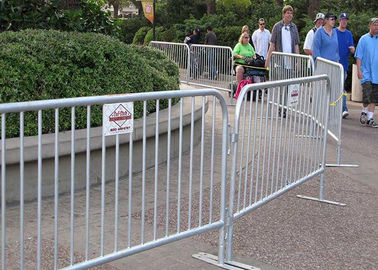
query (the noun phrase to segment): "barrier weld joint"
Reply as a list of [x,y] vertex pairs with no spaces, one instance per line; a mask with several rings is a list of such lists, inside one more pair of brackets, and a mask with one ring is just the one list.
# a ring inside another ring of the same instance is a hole
[[232,143],[238,142],[238,133],[233,133],[231,139]]

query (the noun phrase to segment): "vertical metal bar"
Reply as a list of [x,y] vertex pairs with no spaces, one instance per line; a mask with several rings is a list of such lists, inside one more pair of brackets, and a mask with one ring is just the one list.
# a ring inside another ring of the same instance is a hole
[[[268,166],[266,175],[267,179],[266,192],[265,196],[267,197],[268,195],[269,181],[269,177],[271,161],[272,139],[273,139],[272,135],[273,131],[273,113],[274,105],[273,107],[274,99],[274,92],[273,90],[272,97],[272,101],[270,101],[271,99],[271,92],[269,88],[267,89],[268,93],[267,102],[267,109],[266,116],[267,120],[270,114],[271,117],[269,135],[269,144],[268,157],[267,162],[268,160]],[[272,193],[273,187],[273,179],[270,179],[270,194]]]
[[70,262],[72,266],[74,263],[74,234],[75,230],[74,222],[75,200],[75,107],[72,107],[71,112],[71,220],[70,251]]
[[100,252],[101,256],[104,256],[104,242],[105,222],[105,191],[106,171],[106,140],[104,133],[104,129],[102,132],[102,165],[101,188],[101,235]]
[[189,192],[188,197],[189,195],[188,206],[188,229],[192,228],[191,227],[191,223],[192,205],[192,190],[193,170],[193,147],[194,141],[193,143],[194,131],[194,116],[195,104],[195,100],[193,96],[191,99],[191,122],[190,141],[190,155],[189,174]]
[[215,151],[214,153],[215,145],[215,126],[216,106],[216,99],[214,96],[213,100],[212,115],[212,126],[211,145],[211,153],[210,172],[210,200],[209,205],[210,203],[209,210],[209,224],[212,223],[213,203],[213,195],[214,175],[214,159]]
[[58,235],[59,213],[59,110],[57,107],[55,110],[55,147],[54,170],[54,211],[55,215],[54,220],[54,270],[58,269]]
[[90,151],[91,121],[91,106],[87,106],[87,130],[86,151],[86,226],[85,224],[86,229],[85,258],[85,260],[88,260],[89,256],[89,220],[90,198]]
[[202,225],[202,213],[203,195],[203,177],[204,157],[204,151],[205,135],[204,130],[205,132],[205,111],[206,103],[206,99],[203,95],[202,110],[202,118],[201,137],[201,149],[200,168],[200,190],[199,209],[199,227],[203,226]]
[[37,224],[37,269],[40,270],[41,268],[41,242],[42,238],[41,233],[41,227],[42,223],[41,219],[42,215],[42,207],[41,203],[42,197],[42,112],[40,109],[38,112],[38,182],[37,209],[38,207],[37,214],[37,219],[38,217]]
[[1,207],[2,217],[1,221],[2,245],[1,255],[2,259],[2,269],[5,270],[6,268],[6,213],[6,114],[2,112],[2,117],[1,142],[2,146],[1,157],[2,162],[1,171]]
[[131,246],[132,225],[132,194],[133,166],[133,133],[130,133],[129,136],[129,172],[128,199],[128,238],[127,247],[130,248]]
[[[20,269],[24,269],[24,112],[20,112]],[[2,162],[2,166],[6,165]],[[3,149],[2,147],[3,152],[5,151],[4,147]]]
[[[258,184],[260,176],[259,177],[260,167],[260,161],[261,153],[260,155],[262,138],[263,120],[263,111],[264,107],[263,104],[264,104],[262,99],[260,107],[260,114],[259,133],[259,142],[257,155],[258,155],[257,161],[256,180],[256,191],[258,188]],[[263,186],[262,182],[261,182],[260,193],[260,200],[262,200],[263,188]],[[258,98],[257,97],[256,99],[256,109],[257,107]],[[256,94],[256,98],[259,94],[259,89]],[[262,181],[263,180],[261,176],[261,181]]]
[[168,98],[168,117],[167,146],[167,166],[166,193],[166,237],[169,236],[169,214],[170,204],[169,206],[170,198],[170,162],[171,142],[171,108],[172,100]]
[[[242,130],[240,135],[241,137],[241,142],[240,161],[239,172],[238,187],[237,204],[236,211],[237,213],[240,209],[241,189],[241,185],[243,172],[244,152],[245,131],[246,121],[246,105],[247,95],[248,93],[247,92],[243,98],[243,112],[242,121],[243,119],[242,126]],[[250,92],[248,92],[252,95],[254,93]]]
[[115,210],[114,229],[114,252],[118,252],[118,227],[119,207],[119,134],[116,134],[116,142],[115,165]]
[[145,190],[146,180],[145,176],[146,168],[146,117],[147,105],[145,100],[143,103],[143,144],[142,163],[142,212],[141,231],[141,244],[144,244],[144,236],[145,216]]
[[180,221],[181,215],[180,217],[181,205],[181,193],[182,163],[182,151],[183,131],[183,100],[181,97],[180,102],[180,110],[179,139],[179,155],[178,174],[178,180],[177,209],[177,233],[181,232],[180,231]]
[[156,108],[155,129],[155,175],[154,196],[154,219],[153,232],[154,238],[152,239],[156,240],[157,236],[157,214],[158,188],[158,179],[159,181],[158,174],[158,166],[159,154],[158,156],[159,148],[159,105],[160,103],[158,98],[156,101]]
[[[248,179],[249,165],[250,147],[251,135],[252,121],[251,116],[252,118],[252,106],[253,102],[250,102],[248,117],[248,126],[247,141],[247,145],[246,152],[247,150],[246,165],[245,174],[244,185],[244,189],[243,208],[247,207],[246,206],[246,199],[248,184]],[[250,185],[250,194],[249,198],[251,195],[251,189],[252,185]],[[249,92],[252,93],[254,92]]]
[[282,116],[283,110],[283,106],[282,106],[284,98],[284,91],[285,91],[283,86],[280,86],[279,89],[279,97],[280,101],[278,107],[279,105],[279,110],[281,110],[281,114],[280,116],[278,111],[278,116],[280,119],[280,134],[278,150],[277,172],[276,179],[277,177],[276,187],[276,191],[278,190],[279,182],[281,182],[281,188],[282,186],[282,176],[280,179],[279,176],[280,168],[282,168],[281,159],[282,140],[283,128],[283,114]]

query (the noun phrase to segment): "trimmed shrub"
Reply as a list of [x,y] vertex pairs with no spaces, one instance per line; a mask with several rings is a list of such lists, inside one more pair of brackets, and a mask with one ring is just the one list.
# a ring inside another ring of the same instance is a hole
[[[116,39],[100,34],[90,33],[64,32],[40,30],[28,30],[17,32],[4,32],[0,34],[0,94],[0,102],[4,103],[24,101],[113,94],[143,92],[178,89],[178,69],[176,65],[165,57],[163,53],[154,49],[146,47],[138,48],[134,46],[124,44]],[[25,135],[37,135],[37,112],[25,114]],[[9,114],[7,118],[7,137],[18,136],[18,115]],[[43,114],[44,120],[43,133],[49,133],[54,131],[54,111],[48,111]],[[69,130],[71,125],[69,109],[62,109],[60,115],[60,130]],[[91,126],[98,126],[102,125],[102,117],[101,106],[92,106]],[[76,111],[76,128],[86,128],[86,108],[78,107]],[[141,116],[142,104],[137,102],[134,105],[136,118]],[[153,112],[155,107],[149,103],[148,112]]]
[[151,28],[152,27],[145,26],[143,27],[141,27],[135,34],[134,39],[133,37],[133,42],[132,44],[140,45],[144,43],[144,40],[147,33]]
[[120,28],[117,22],[111,19],[109,12],[103,11],[101,5],[91,0],[78,0],[78,10],[64,10],[61,5],[62,0],[27,0],[8,0],[2,2],[0,6],[0,31],[6,31],[8,30],[17,31],[25,29],[52,29],[66,31],[93,32],[114,36],[118,36]]
[[213,30],[214,32],[217,36],[217,44],[221,46],[228,46],[232,48],[238,43],[238,40],[241,34],[241,26],[228,26],[230,27],[218,28],[214,28]]
[[[153,29],[150,29],[145,36],[143,44],[148,45],[153,39]],[[155,30],[155,40],[156,40],[160,41],[164,39],[162,39],[162,34],[164,30],[164,28],[162,27],[156,27]]]
[[145,17],[138,16],[133,18],[122,19],[121,27],[120,40],[128,44],[131,44],[135,35],[139,28],[146,26],[148,26],[149,22],[145,19]]

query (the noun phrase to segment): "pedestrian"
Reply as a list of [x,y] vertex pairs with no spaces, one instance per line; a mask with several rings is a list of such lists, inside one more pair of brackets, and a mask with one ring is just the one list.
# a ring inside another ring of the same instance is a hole
[[372,127],[377,128],[378,124],[373,120],[375,105],[378,101],[378,18],[372,18],[369,25],[369,32],[361,37],[358,43],[355,56],[357,65],[358,77],[361,81],[362,85],[363,97],[363,108],[361,113],[360,124]]
[[314,62],[318,56],[338,63],[340,59],[339,55],[338,40],[336,29],[334,28],[336,16],[331,13],[326,13],[323,27],[317,30],[314,37],[313,50],[313,56]]
[[289,53],[295,53],[299,54],[299,45],[300,43],[298,30],[296,25],[292,22],[293,16],[293,8],[289,5],[285,5],[282,11],[282,15],[283,19],[275,24],[271,33],[270,46],[268,51],[266,60],[265,67],[269,67],[271,55],[273,51]]
[[248,34],[249,38],[249,42],[251,46],[255,49],[252,39],[250,34],[249,27],[248,25],[245,25],[242,27],[241,34],[246,33]]
[[355,52],[355,48],[352,33],[347,29],[348,19],[348,13],[341,13],[339,17],[339,25],[336,29],[338,39],[339,51],[340,60],[339,61],[342,65],[344,69],[344,85],[343,90],[344,94],[343,99],[342,117],[345,118],[349,115],[346,99],[345,82],[346,81],[349,61],[349,54]]
[[238,84],[242,81],[245,70],[243,66],[246,62],[245,60],[246,58],[255,56],[255,52],[254,49],[249,42],[249,36],[247,32],[245,32],[240,35],[238,43],[235,46],[233,50],[233,56],[235,60],[235,67],[237,84]]
[[[207,53],[208,51],[208,59],[209,75],[209,79],[213,80],[216,79],[217,75],[217,73],[215,65],[216,53],[216,49],[214,48],[208,48]],[[205,41],[205,45],[213,45],[213,46],[217,44],[217,38],[216,34],[212,31],[212,27],[210,24],[206,29]]]
[[255,49],[256,53],[264,57],[265,59],[267,56],[268,48],[271,35],[269,30],[265,28],[265,22],[263,18],[259,18],[259,29],[255,30],[253,34],[252,35],[252,41],[255,46]]
[[190,46],[192,44],[198,44],[199,42],[199,38],[200,32],[199,28],[195,28],[193,31],[192,35],[189,35],[191,36],[185,38],[184,43]]
[[316,32],[323,24],[325,16],[323,13],[318,13],[314,21],[315,25],[307,34],[305,40],[303,48],[305,53],[308,55],[312,56],[313,52],[313,42],[314,36]]

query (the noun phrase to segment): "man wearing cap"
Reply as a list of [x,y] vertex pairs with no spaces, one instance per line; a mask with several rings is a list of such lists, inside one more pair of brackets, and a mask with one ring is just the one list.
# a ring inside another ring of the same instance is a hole
[[307,33],[303,48],[305,53],[312,56],[313,52],[313,42],[314,36],[316,32],[322,25],[323,24],[325,15],[322,13],[318,13],[314,21],[315,25],[315,27],[313,28]]
[[376,128],[378,127],[373,118],[375,107],[375,105],[378,101],[378,18],[372,18],[369,25],[370,31],[366,34],[361,37],[357,45],[355,56],[357,65],[358,77],[361,81],[362,85],[363,97],[363,107],[360,119],[360,124]]
[[339,62],[339,57],[338,40],[336,30],[334,27],[336,18],[336,16],[331,13],[326,13],[323,27],[316,31],[314,38],[313,49],[313,56],[314,62],[318,56],[335,62]]
[[[349,59],[349,53],[354,53],[355,49],[353,39],[352,33],[345,27],[347,27],[348,19],[348,14],[346,13],[341,13],[339,17],[339,26],[336,30],[338,39],[339,49],[339,54],[340,58],[339,62],[343,65],[344,71],[344,85],[347,75]],[[343,107],[342,112],[343,110],[342,117],[346,118],[349,114],[346,102],[346,97],[344,94],[343,101]],[[343,91],[346,92],[344,87]]]

